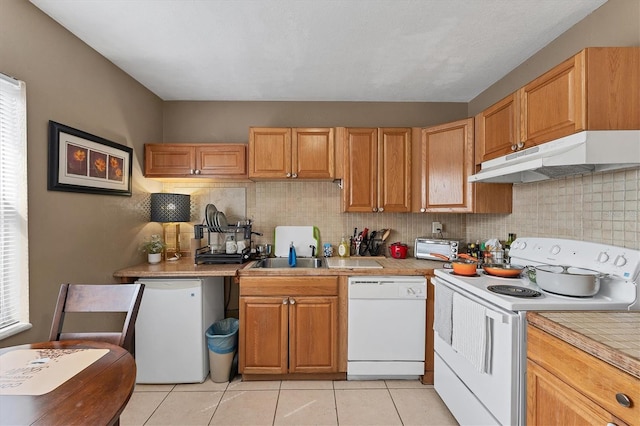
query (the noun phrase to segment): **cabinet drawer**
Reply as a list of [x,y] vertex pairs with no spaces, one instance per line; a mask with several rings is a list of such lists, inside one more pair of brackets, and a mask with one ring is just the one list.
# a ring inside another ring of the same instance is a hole
[[[636,424],[640,416],[640,380],[597,358],[565,342],[534,327],[529,326],[527,335],[528,341],[528,358],[559,378],[617,417],[630,424]],[[616,396],[619,392],[625,395],[631,400],[631,407],[624,407],[616,401]]]
[[304,277],[300,276],[276,277],[264,277],[242,277],[240,280],[240,296],[299,296],[334,296],[338,295],[338,278],[334,276],[327,277],[315,276]]

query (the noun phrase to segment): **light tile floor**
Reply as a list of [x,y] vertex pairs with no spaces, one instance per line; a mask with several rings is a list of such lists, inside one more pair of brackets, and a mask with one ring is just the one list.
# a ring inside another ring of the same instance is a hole
[[215,383],[208,378],[200,384],[156,385],[137,385],[129,403],[121,416],[120,422],[122,426],[139,425],[458,425],[433,388],[418,381],[393,380],[365,381],[268,381],[243,382],[237,377],[231,383]]

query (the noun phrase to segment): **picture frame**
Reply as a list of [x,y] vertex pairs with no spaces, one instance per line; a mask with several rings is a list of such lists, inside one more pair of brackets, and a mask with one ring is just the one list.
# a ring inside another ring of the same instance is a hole
[[48,190],[110,195],[132,196],[132,165],[133,149],[128,147],[88,133],[53,121],[49,121],[48,160]]

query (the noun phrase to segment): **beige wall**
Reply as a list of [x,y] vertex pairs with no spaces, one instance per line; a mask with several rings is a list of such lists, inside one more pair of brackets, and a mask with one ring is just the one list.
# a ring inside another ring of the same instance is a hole
[[[30,260],[30,315],[33,326],[31,330],[1,341],[2,346],[47,339],[59,286],[64,282],[108,283],[113,281],[112,271],[142,260],[136,249],[142,230],[148,219],[140,216],[140,208],[151,188],[161,189],[160,184],[142,178],[143,142],[161,139],[162,101],[25,0],[2,0],[0,16],[0,70],[26,82],[28,107],[28,181]],[[124,145],[134,147],[133,197],[124,197],[47,191],[47,127],[50,119]]]
[[273,127],[331,127],[344,126],[356,127],[361,126],[388,127],[421,127],[466,118],[467,112],[467,103],[371,102],[186,102],[170,101],[164,103],[164,117],[163,136],[165,142],[248,142],[248,128],[252,126]]
[[518,89],[548,70],[586,47],[611,46],[640,46],[640,0],[608,0],[605,4],[571,28],[475,98],[469,102],[468,115],[472,116]]
[[[640,168],[627,171],[581,176],[537,183],[514,185],[514,209],[512,215],[468,215],[467,220],[467,239],[496,236],[505,237],[508,232],[514,232],[521,236],[563,237],[604,243],[636,249],[640,249],[640,229],[638,212],[640,208]],[[610,0],[604,5],[552,42],[469,103],[469,115],[474,115],[585,47],[594,46],[640,46],[640,0]]]

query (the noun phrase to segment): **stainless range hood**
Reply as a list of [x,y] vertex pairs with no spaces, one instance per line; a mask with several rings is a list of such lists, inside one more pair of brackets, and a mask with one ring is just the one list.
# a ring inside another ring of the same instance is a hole
[[636,167],[640,167],[640,130],[600,130],[596,131],[584,131],[482,163],[480,171],[468,178],[469,182],[520,183],[532,182],[580,174]]

